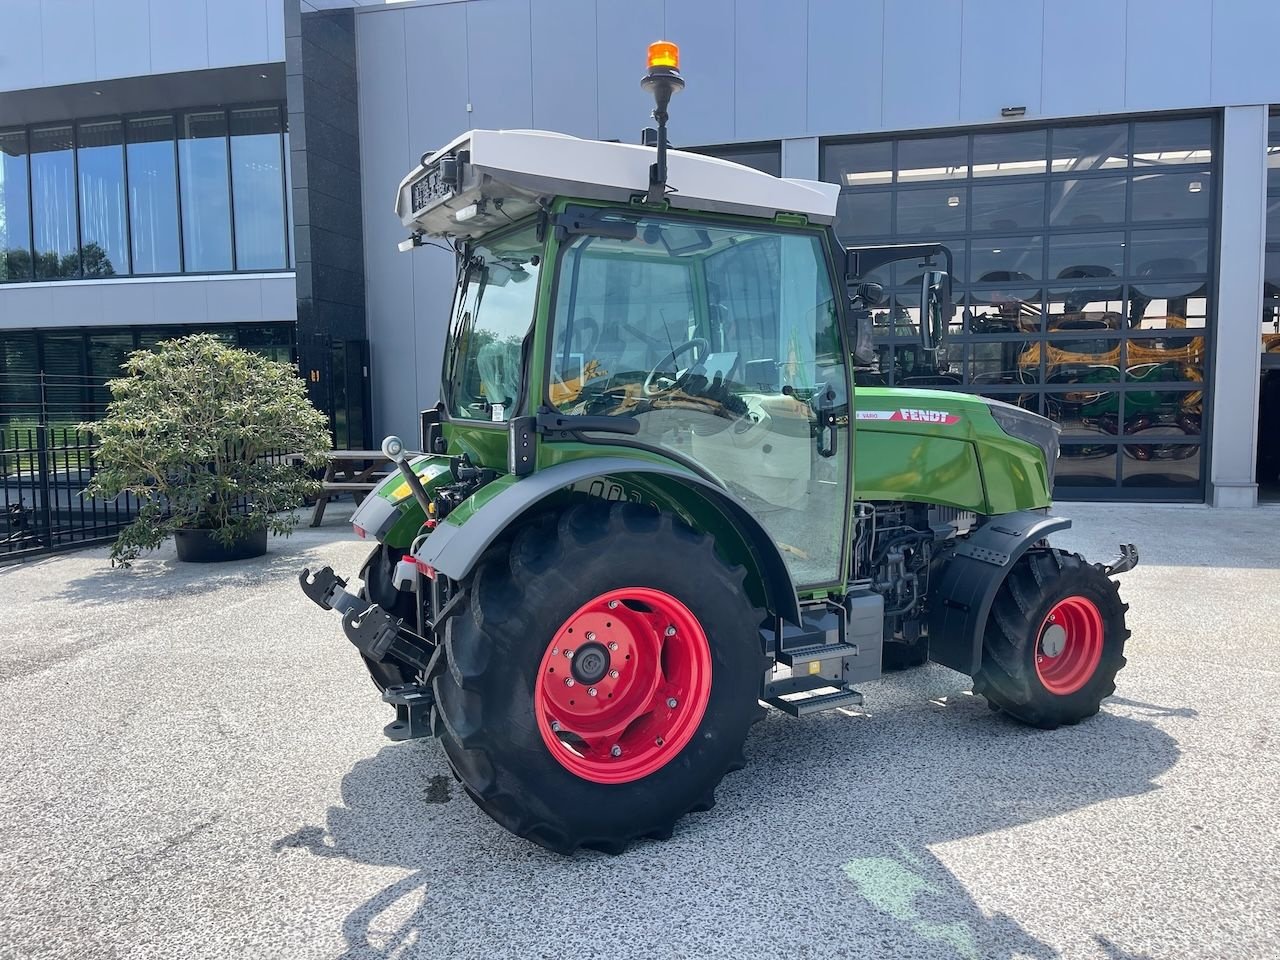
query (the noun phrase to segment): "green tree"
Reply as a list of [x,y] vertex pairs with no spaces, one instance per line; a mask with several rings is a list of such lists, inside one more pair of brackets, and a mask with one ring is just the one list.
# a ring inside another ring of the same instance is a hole
[[[321,466],[331,445],[326,416],[309,404],[304,383],[290,366],[229,345],[207,333],[158,343],[154,349],[132,352],[124,366],[125,376],[108,382],[112,397],[103,421],[81,425],[100,439],[99,469],[84,494],[109,499],[130,493],[142,502],[138,518],[121,533],[112,550],[112,562],[127,565],[143,550],[157,548],[176,528],[210,529],[225,544],[261,528],[286,536],[297,522],[296,515],[280,513],[298,507],[320,487],[308,471]],[[271,452],[293,454],[289,463],[266,458]]]

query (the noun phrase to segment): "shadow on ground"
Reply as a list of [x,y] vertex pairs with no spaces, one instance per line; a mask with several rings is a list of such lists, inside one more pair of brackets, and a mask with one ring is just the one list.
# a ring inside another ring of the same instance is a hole
[[68,581],[56,595],[56,599],[71,603],[98,606],[164,600],[181,595],[187,597],[208,594],[227,588],[235,589],[294,580],[305,566],[316,568],[325,564],[320,558],[323,544],[293,543],[277,537],[269,540],[269,551],[264,557],[213,564],[190,563],[177,560],[170,547],[162,554],[144,555],[129,568],[111,567],[106,559],[92,572]]
[[[1050,733],[1030,730],[988,711],[983,700],[965,694],[966,679],[932,666],[895,682],[890,702],[873,716],[825,715],[799,722],[775,714],[754,729],[747,769],[726,779],[713,812],[689,817],[666,844],[642,843],[617,859],[591,853],[563,859],[507,835],[481,815],[446,774],[444,755],[433,740],[387,746],[354,767],[342,782],[342,805],[330,808],[325,825],[311,825],[276,841],[275,848],[413,871],[365,900],[343,923],[348,957],[397,957],[419,954],[562,955],[568,945],[553,931],[573,927],[574,953],[606,952],[620,935],[656,954],[772,955],[785,940],[762,942],[749,929],[771,914],[794,931],[826,931],[830,941],[810,936],[798,953],[810,956],[856,955],[979,958],[1051,958],[1060,955],[1007,915],[986,915],[930,849],[933,845],[1056,817],[1091,804],[1156,790],[1155,779],[1173,766],[1180,754],[1173,739],[1147,721],[1105,713],[1080,725]],[[1142,960],[1096,932],[1098,955],[1124,960]],[[511,915],[485,913],[510,890]],[[1139,704],[1144,716],[1162,715],[1159,706]]]

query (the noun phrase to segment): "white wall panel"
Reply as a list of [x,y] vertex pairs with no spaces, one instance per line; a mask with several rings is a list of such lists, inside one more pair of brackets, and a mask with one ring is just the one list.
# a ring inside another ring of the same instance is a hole
[[[733,0],[700,0],[696,4],[683,0],[668,0],[666,7],[665,38],[678,43],[681,50],[682,74],[689,86],[672,101],[670,129],[673,142],[707,144],[734,140],[735,13]],[[628,64],[635,64],[634,83],[638,84],[645,71],[648,36],[633,36]],[[639,127],[646,125],[642,114]],[[650,99],[645,113],[653,107]]]
[[44,78],[41,9],[37,3],[18,2],[5,4],[4,13],[4,29],[0,31],[0,90],[24,89],[43,85]]
[[[98,76],[95,65],[94,0],[41,0],[42,41],[46,85],[91,81]],[[37,38],[32,36],[28,42],[34,42]]]
[[162,73],[207,68],[209,64],[208,51],[208,32],[205,6],[204,2],[151,2],[150,7],[150,34],[152,71]]
[[210,320],[206,290],[214,282],[198,279],[160,282],[152,285],[155,314],[154,323],[204,323]]
[[882,125],[884,0],[808,0],[807,114],[809,131],[816,135],[880,129]]
[[533,123],[530,7],[529,0],[473,0],[465,6],[467,22],[468,81],[473,112],[469,126],[477,128],[530,128]]
[[1042,57],[1042,25],[1044,0],[982,0],[964,4],[962,21],[961,92],[960,112],[962,121],[980,123],[999,122],[1001,108],[1005,106],[1026,106],[1028,117],[1041,114]]
[[596,0],[533,0],[531,26],[533,127],[593,138],[598,134],[596,20]]
[[[207,0],[208,55],[210,66],[265,62],[269,59],[268,3],[263,0]],[[277,4],[283,10],[283,0]]]
[[[467,51],[467,19],[465,5],[455,4],[406,10],[402,28],[406,32],[401,42],[407,51],[407,76],[404,93],[396,93],[385,106],[378,102],[369,103],[368,110],[376,114],[388,111],[387,123],[401,122],[396,110],[397,103],[407,103],[408,123],[408,150],[411,158],[419,158],[422,153],[435,150],[466,130],[479,125],[478,119],[466,109],[469,98]],[[390,192],[409,167],[401,163],[402,168],[389,185]],[[453,38],[452,42],[424,42],[442,36]],[[388,25],[394,27],[399,17],[387,17]],[[362,78],[367,59],[362,57],[360,63]],[[375,47],[369,56],[378,56],[380,48]],[[375,115],[371,120],[382,120]]]
[[1208,104],[1210,99],[1210,41],[1212,25],[1211,0],[1180,0],[1175,5],[1163,0],[1128,0],[1126,43],[1126,108],[1130,110],[1176,109]]
[[807,82],[803,69],[808,60],[808,27],[807,4],[801,1],[793,3],[791,15],[778,18],[776,0],[736,0],[734,121],[736,140],[773,139],[802,135],[807,129]]
[[[597,92],[599,137],[631,143],[638,142],[640,130],[651,124],[652,98],[640,89],[640,79],[644,75],[647,44],[665,36],[663,0],[599,0],[596,4],[596,36],[598,71]],[[693,142],[686,137],[683,142]]]
[[94,0],[94,15],[96,74],[99,79],[145,74],[151,72],[151,51],[148,0]]
[[[410,9],[356,18],[357,53],[360,82],[358,87],[361,142],[362,195],[367,321],[371,355],[371,398],[375,430],[393,432],[386,419],[406,407],[403,385],[414,382],[414,344],[417,326],[413,295],[412,259],[416,254],[399,254],[395,246],[405,235],[393,208],[396,184],[429,144],[425,135],[411,145],[410,129],[419,110],[426,111],[432,102],[425,81],[412,113],[409,106],[407,45],[421,50],[421,60],[415,59],[414,66],[426,76],[430,72],[425,41],[440,26],[465,31],[465,19],[459,6]],[[445,83],[457,76],[456,66],[444,70],[434,82]],[[451,11],[454,21],[442,22],[433,17]],[[465,77],[462,73],[462,98],[465,107]],[[418,124],[424,128],[430,124],[427,117]],[[430,143],[443,136],[432,133]]]
[[1235,104],[1280,103],[1280,58],[1277,54],[1277,45],[1280,41],[1280,3],[1275,0],[1243,0],[1213,0],[1210,100],[1216,104]]
[[907,3],[890,0],[885,6],[883,57],[883,125],[888,128],[926,127],[958,123],[960,115],[961,0],[917,0]]
[[1112,0],[1044,0],[1041,114],[1045,116],[1083,116],[1123,111],[1125,102],[1125,71],[1126,23],[1123,4]]
[[261,280],[256,278],[238,278],[233,280],[217,280],[205,284],[208,307],[208,322],[253,321],[262,317]]

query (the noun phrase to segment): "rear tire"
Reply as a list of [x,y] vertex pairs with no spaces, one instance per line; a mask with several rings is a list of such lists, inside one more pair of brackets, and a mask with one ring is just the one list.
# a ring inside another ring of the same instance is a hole
[[1115,676],[1125,664],[1124,645],[1130,634],[1125,622],[1126,605],[1121,602],[1117,584],[1080,556],[1050,549],[1035,549],[1023,556],[1009,573],[995,598],[985,631],[981,668],[974,677],[974,692],[985,697],[991,705],[1032,726],[1048,729],[1076,723],[1097,713],[1103,700],[1115,692]]
[[[758,710],[757,699],[766,662],[757,632],[764,613],[743,596],[744,569],[729,566],[715,554],[712,539],[671,516],[640,505],[587,501],[521,524],[513,537],[490,548],[463,585],[465,608],[446,622],[446,667],[433,678],[442,745],[453,769],[478,807],[511,832],[561,854],[583,846],[619,854],[636,838],[669,838],[677,820],[690,811],[710,809],[721,777],[744,764],[742,745]],[[572,660],[563,656],[569,642],[576,648]]]

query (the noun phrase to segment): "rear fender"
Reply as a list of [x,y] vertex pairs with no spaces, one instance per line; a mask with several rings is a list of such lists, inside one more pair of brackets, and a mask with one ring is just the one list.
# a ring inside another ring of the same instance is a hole
[[[351,522],[357,534],[363,538],[370,538],[392,547],[407,549],[419,532],[426,518],[422,508],[413,495],[399,470],[395,470],[367,495],[351,516]],[[410,465],[428,491],[451,481],[449,458],[429,455],[415,458]]]
[[971,676],[980,668],[985,628],[995,596],[1015,562],[1036,543],[1050,534],[1071,527],[1071,520],[1029,511],[995,515],[956,546],[930,593],[929,636],[929,656],[931,660]]
[[796,590],[780,550],[761,525],[737,498],[712,482],[678,466],[618,457],[605,457],[565,462],[520,478],[504,476],[490,486],[504,485],[496,494],[485,487],[472,499],[483,501],[472,509],[464,502],[419,545],[414,558],[457,581],[468,576],[485,550],[522,516],[543,501],[570,488],[592,487],[599,480],[602,493],[615,485],[621,490],[641,490],[653,501],[715,537],[717,547],[730,562],[740,563],[747,569],[746,591],[776,615],[798,624],[800,616]]

